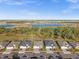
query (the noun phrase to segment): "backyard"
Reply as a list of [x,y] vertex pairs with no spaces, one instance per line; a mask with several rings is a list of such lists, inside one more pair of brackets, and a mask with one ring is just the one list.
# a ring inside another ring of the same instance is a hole
[[40,39],[44,40],[45,39],[54,39],[52,40],[59,39],[63,39],[69,41],[79,41],[79,28],[65,27],[46,27],[44,28],[38,27],[34,28],[0,28],[0,40],[15,40],[19,39],[17,40],[30,39],[39,40]]

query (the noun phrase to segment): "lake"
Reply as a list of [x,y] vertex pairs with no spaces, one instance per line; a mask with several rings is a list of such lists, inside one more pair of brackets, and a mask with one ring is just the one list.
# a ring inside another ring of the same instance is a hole
[[0,24],[0,28],[12,28],[16,26],[13,24]]
[[48,27],[59,26],[65,26],[63,24],[59,24],[54,23],[50,24],[32,24],[32,27]]

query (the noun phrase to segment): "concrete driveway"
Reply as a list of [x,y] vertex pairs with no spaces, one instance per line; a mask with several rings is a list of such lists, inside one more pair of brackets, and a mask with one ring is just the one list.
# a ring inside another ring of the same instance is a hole
[[27,52],[26,51],[26,49],[23,49],[18,52],[19,54]]
[[50,49],[46,49],[46,53],[53,54],[53,51],[49,48]]
[[71,54],[71,52],[66,50],[62,50],[63,53],[66,54]]
[[7,50],[2,53],[3,54],[9,54],[13,51],[9,49],[5,49]]
[[38,49],[33,49],[33,53],[40,53],[40,50]]

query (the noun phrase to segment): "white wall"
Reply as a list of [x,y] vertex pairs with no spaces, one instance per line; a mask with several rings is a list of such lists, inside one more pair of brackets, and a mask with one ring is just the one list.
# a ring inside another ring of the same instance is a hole
[[13,47],[6,47],[6,49],[13,49]]

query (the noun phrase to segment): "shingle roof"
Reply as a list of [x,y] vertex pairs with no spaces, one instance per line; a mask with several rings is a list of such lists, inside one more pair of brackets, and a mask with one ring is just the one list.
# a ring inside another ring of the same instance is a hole
[[44,45],[47,46],[54,46],[54,42],[51,40],[44,40]]
[[57,41],[60,47],[61,46],[68,46],[66,47],[72,46],[66,41]]
[[11,42],[6,46],[9,47],[13,47],[13,43]]
[[18,46],[20,45],[20,41],[13,41],[13,43],[12,41],[13,45]]
[[9,46],[7,45],[11,42],[9,41],[3,41],[2,44],[2,46],[7,47],[5,46]]
[[30,40],[26,40],[25,43],[26,45],[30,46],[32,43],[32,41]]
[[63,46],[63,41],[57,41],[59,46]]
[[20,44],[20,46],[26,46],[26,45],[25,41],[21,41]]
[[74,49],[76,46],[76,42],[69,42],[69,43]]

